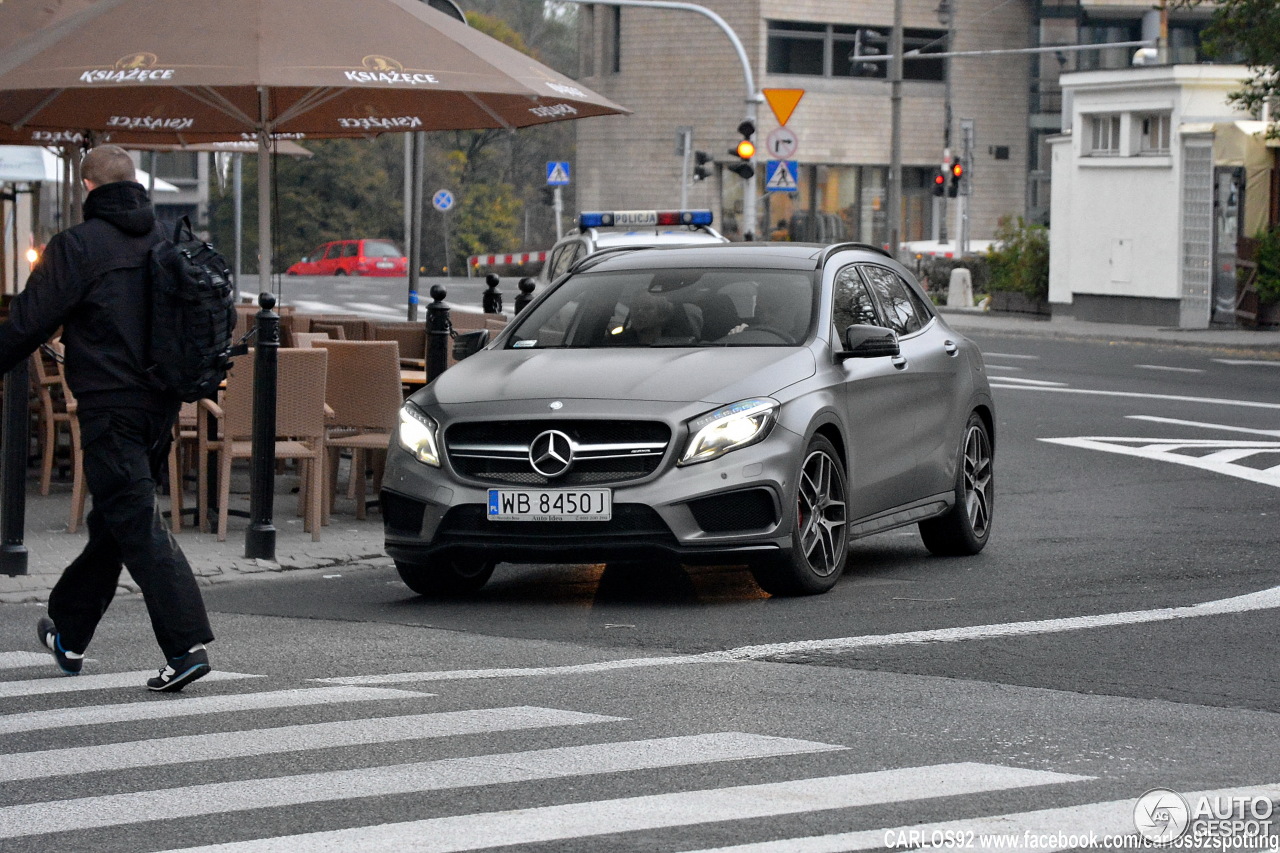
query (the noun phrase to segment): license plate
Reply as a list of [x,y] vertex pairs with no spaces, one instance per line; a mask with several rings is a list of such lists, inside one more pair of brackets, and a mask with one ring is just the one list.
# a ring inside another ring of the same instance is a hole
[[606,521],[611,519],[611,489],[549,490],[489,489],[488,493],[487,516],[491,521]]
[[376,266],[380,269],[392,269],[395,265],[391,262],[377,262]]

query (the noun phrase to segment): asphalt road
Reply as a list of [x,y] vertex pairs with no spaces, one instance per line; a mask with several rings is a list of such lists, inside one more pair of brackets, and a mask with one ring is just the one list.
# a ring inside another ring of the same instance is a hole
[[[1280,560],[1276,558],[1280,444],[1280,365],[1224,352],[979,336],[993,379],[998,410],[996,519],[991,544],[978,558],[931,558],[912,529],[855,542],[843,581],[825,597],[784,600],[765,597],[740,567],[698,568],[658,576],[634,566],[501,566],[486,589],[459,602],[416,598],[389,567],[302,573],[238,581],[209,589],[218,671],[254,677],[205,680],[177,700],[140,696],[135,686],[104,684],[61,695],[43,692],[51,679],[0,682],[0,746],[14,769],[0,780],[0,836],[5,850],[159,850],[267,839],[241,849],[749,850],[753,853],[905,847],[913,829],[925,840],[979,849],[982,832],[1003,833],[1005,849],[1063,849],[1070,833],[1135,833],[1134,802],[1153,787],[1181,792],[1194,810],[1200,791],[1280,798],[1280,665],[1275,654]],[[123,673],[151,665],[145,613],[136,601],[121,601],[95,641],[96,672]],[[335,690],[338,686],[405,693],[272,709],[241,706],[275,690]],[[48,719],[53,707],[88,715],[113,704],[165,705],[162,719],[108,723]],[[36,607],[6,606],[0,648],[25,649]],[[473,722],[439,736],[440,714],[466,717],[519,707],[522,723]],[[234,709],[193,717],[168,715],[190,699],[224,697]],[[327,723],[342,735],[285,729],[302,723]],[[372,717],[382,744],[349,729]],[[209,732],[216,745],[171,739]],[[401,736],[392,717],[413,717]]]

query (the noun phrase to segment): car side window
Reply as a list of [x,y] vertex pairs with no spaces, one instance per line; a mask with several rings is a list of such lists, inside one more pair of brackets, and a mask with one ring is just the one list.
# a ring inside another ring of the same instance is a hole
[[551,260],[550,279],[554,280],[568,270],[582,255],[583,243],[575,241],[560,248],[553,256]]
[[348,242],[343,245],[343,257],[357,257],[359,249],[359,244],[355,242]]
[[329,245],[326,250],[324,258],[328,259],[336,259],[340,257],[341,253],[341,244],[334,243]]
[[844,333],[848,326],[862,324],[883,326],[884,324],[877,314],[874,302],[856,267],[851,265],[846,267],[838,272],[834,283],[833,304],[833,319],[838,339],[843,341]]
[[897,274],[886,268],[869,264],[859,265],[863,276],[879,301],[886,314],[890,327],[901,336],[911,334],[922,328],[927,321],[928,317],[922,319],[917,310],[916,303],[912,298],[911,290]]

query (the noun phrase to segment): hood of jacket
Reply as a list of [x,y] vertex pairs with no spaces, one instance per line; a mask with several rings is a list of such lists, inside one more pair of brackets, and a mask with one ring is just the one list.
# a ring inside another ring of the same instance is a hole
[[106,220],[130,235],[140,236],[149,233],[154,227],[156,221],[154,211],[147,191],[141,184],[131,181],[124,181],[99,185],[87,195],[84,204],[84,220],[95,218]]

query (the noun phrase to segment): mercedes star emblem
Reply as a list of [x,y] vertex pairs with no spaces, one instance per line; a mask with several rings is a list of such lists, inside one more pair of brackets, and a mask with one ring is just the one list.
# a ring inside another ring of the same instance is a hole
[[558,430],[547,430],[535,437],[529,448],[529,458],[531,465],[536,472],[548,478],[557,477],[567,472],[572,463],[573,455],[572,442],[568,435]]

